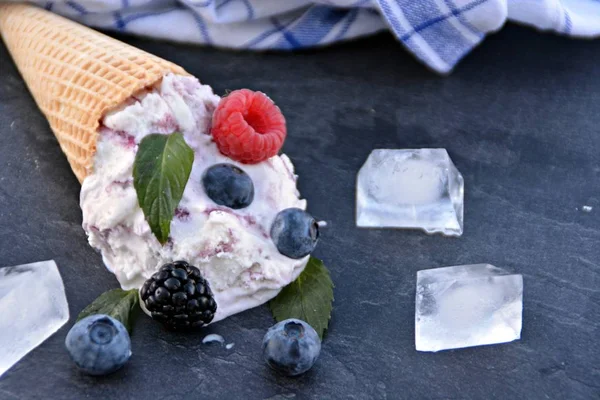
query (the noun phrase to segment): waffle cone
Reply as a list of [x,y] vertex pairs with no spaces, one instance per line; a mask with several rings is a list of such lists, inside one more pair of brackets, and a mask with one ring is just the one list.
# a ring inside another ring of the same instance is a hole
[[184,70],[176,65],[71,21],[36,7],[27,5],[1,3],[0,8],[0,33],[4,41],[38,106],[46,117],[73,171],[81,183],[92,170],[100,120],[106,112],[120,105],[135,93],[157,83],[166,73],[186,74]]

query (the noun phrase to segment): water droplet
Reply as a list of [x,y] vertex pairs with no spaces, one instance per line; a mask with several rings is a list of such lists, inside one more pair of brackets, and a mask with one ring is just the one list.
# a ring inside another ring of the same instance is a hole
[[207,344],[217,342],[221,344],[222,344],[226,341],[224,339],[221,335],[215,334],[210,334],[206,336],[205,336],[202,341],[203,344]]

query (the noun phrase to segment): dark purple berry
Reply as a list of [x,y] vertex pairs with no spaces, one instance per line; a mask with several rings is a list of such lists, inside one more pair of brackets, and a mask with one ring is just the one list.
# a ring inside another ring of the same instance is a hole
[[177,261],[173,263],[173,267],[176,268],[187,269],[189,268],[189,264],[187,262],[183,261]]
[[186,293],[182,292],[177,292],[172,295],[172,303],[176,305],[176,306],[180,306],[186,304],[187,300],[187,296]]
[[155,295],[156,300],[161,303],[165,303],[169,301],[171,296],[167,288],[162,287],[158,287],[154,293]]
[[154,280],[158,281],[162,281],[166,280],[169,276],[169,273],[166,271],[162,271],[155,273],[153,276]]
[[185,269],[179,268],[178,268],[171,271],[171,275],[174,277],[179,279],[183,281],[187,281],[188,277],[188,275]]
[[163,284],[165,288],[166,288],[170,291],[174,291],[178,290],[181,286],[181,283],[179,279],[172,277],[168,279],[163,283]]
[[204,284],[200,283],[196,284],[196,291],[198,295],[204,295],[206,290]]
[[185,284],[184,289],[185,293],[189,296],[193,296],[196,292],[196,288],[194,284],[191,282],[189,282]]
[[171,329],[182,329],[202,327],[212,321],[217,308],[212,292],[208,283],[202,276],[199,269],[183,261],[178,261],[164,265],[143,284],[141,291],[141,297],[152,318],[161,322]]
[[187,310],[190,311],[195,311],[199,309],[200,307],[198,300],[194,299],[190,300],[189,300],[187,304]]

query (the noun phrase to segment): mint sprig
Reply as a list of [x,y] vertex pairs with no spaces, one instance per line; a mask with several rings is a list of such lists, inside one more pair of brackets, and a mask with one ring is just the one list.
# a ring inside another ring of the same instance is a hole
[[88,306],[81,311],[77,318],[78,321],[91,315],[100,314],[106,314],[120,321],[131,334],[133,325],[133,321],[139,310],[139,297],[138,290],[134,289],[127,291],[120,289],[113,289],[102,294]]
[[158,134],[148,135],[141,141],[136,155],[133,172],[134,186],[137,193],[138,202],[153,233],[162,245],[167,241],[170,233],[170,226],[176,209],[181,199],[191,171],[194,158],[194,152],[186,143],[181,133],[176,132],[168,135]]
[[329,272],[321,260],[311,256],[304,270],[296,280],[281,290],[277,297],[269,302],[269,306],[276,321],[279,322],[291,318],[303,320],[312,326],[322,339],[328,327],[334,300],[333,290],[334,286],[330,276]]

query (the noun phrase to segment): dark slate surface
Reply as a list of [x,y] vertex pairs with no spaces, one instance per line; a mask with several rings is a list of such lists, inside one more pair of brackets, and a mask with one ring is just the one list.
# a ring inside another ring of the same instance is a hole
[[[337,288],[333,319],[319,362],[311,372],[295,380],[275,376],[261,361],[260,339],[273,321],[266,306],[251,310],[209,327],[236,345],[232,350],[200,344],[201,335],[168,333],[147,318],[140,319],[133,336],[133,357],[125,369],[107,378],[89,378],[77,372],[62,345],[72,321],[0,379],[0,399],[164,398],[333,399],[463,398],[584,399],[600,398],[600,117],[600,42],[571,41],[511,26],[489,39],[462,63],[451,77],[438,78],[412,59],[391,37],[384,35],[328,49],[294,55],[233,53],[125,38],[127,42],[178,63],[220,92],[244,86],[268,92],[284,110],[290,127],[285,149],[297,166],[300,187],[313,214],[330,222],[315,255],[325,259]],[[2,46],[0,60],[0,265],[5,266],[54,258],[60,266],[73,316],[102,292],[118,284],[104,268],[98,255],[87,246],[78,205],[79,186],[47,125]],[[417,269],[486,262],[523,274],[525,280],[523,339],[516,343],[431,354],[414,351],[414,298],[415,276]],[[416,231],[362,230],[354,228],[354,186],[356,173],[372,148],[446,147],[466,181],[466,232],[460,239],[430,237]],[[594,207],[591,213],[580,211],[583,204]]]

